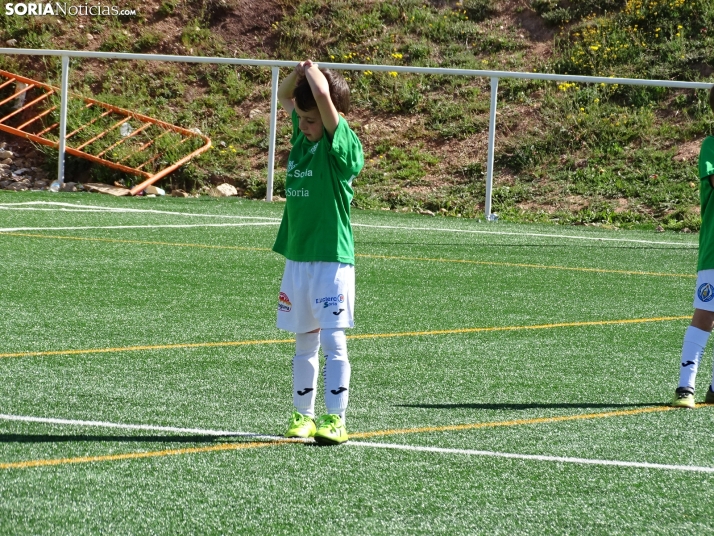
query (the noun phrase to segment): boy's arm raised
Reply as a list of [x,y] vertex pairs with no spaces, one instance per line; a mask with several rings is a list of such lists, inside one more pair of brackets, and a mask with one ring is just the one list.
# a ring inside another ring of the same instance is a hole
[[288,113],[290,116],[295,107],[293,93],[298,77],[304,76],[304,62],[300,62],[295,68],[282,82],[279,87],[277,96],[279,101],[283,107]]
[[311,89],[319,111],[324,127],[328,134],[332,137],[339,123],[339,114],[332,101],[330,95],[328,82],[324,75],[319,71],[317,64],[307,60],[304,64],[304,72]]

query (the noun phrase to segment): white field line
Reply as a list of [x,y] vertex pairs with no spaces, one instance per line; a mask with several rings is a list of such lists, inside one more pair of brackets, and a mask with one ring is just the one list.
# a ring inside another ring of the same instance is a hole
[[[456,455],[478,456],[550,462],[651,469],[708,473],[714,473],[714,467],[664,464],[641,462],[596,459],[511,453],[465,449],[455,449],[357,441],[352,440],[344,445],[348,446],[412,451]],[[246,437],[279,441],[287,441],[284,437],[243,432],[147,425],[125,424],[100,421],[89,421],[0,414],[0,420],[78,426],[82,426],[181,433],[221,437]],[[291,443],[296,439],[290,439]]]
[[580,464],[623,467],[695,472],[708,473],[714,473],[714,467],[663,464],[612,460],[595,459],[540,455],[534,455],[477,450],[463,449],[454,449],[434,447],[427,447],[382,443],[351,441],[348,445],[357,446],[434,453],[493,457],[534,461]]
[[[252,219],[261,220],[280,221],[280,218],[276,218],[256,216],[222,215],[180,212],[174,211],[165,211],[150,209],[140,209],[116,207],[107,207],[55,202],[33,201],[35,202],[15,203],[0,203],[0,209],[15,210],[55,211],[78,212],[123,213],[137,213],[184,216],[193,217],[225,218],[232,219]],[[38,208],[37,205],[45,205],[51,208]]]
[[[489,230],[455,229],[451,228],[395,226],[365,224],[352,222],[352,226],[365,228],[406,231],[424,231],[458,233],[524,237],[555,238],[571,240],[598,241],[647,244],[652,245],[672,245],[696,248],[698,243],[647,240],[560,234],[538,233],[525,233]],[[164,211],[149,209],[141,209],[97,206],[55,202],[34,201],[22,203],[0,203],[0,209],[21,209],[28,206],[42,205],[62,207],[68,207],[76,211],[93,211],[111,213],[139,213],[173,215],[195,217],[232,218],[245,219],[259,219],[279,222],[281,218],[275,218],[252,216],[222,215]],[[61,209],[51,208],[41,209],[28,207],[27,209],[54,211],[55,210],[68,210],[67,208]],[[75,228],[62,228],[64,230]]]
[[234,436],[278,440],[284,440],[285,438],[281,436],[264,435],[246,432],[217,430],[150,425],[138,424],[127,424],[98,421],[71,420],[66,419],[0,414],[0,420],[63,425],[97,427],[120,429],[153,431],[192,434],[221,437]]
[[572,235],[537,233],[526,233],[499,231],[473,230],[426,227],[416,227],[394,226],[361,224],[352,222],[352,226],[355,227],[409,231],[430,231],[462,233],[526,237],[555,238],[578,240],[605,241],[614,242],[639,243],[654,245],[674,245],[690,247],[698,247],[698,243],[658,241],[603,237]]
[[79,230],[94,230],[103,229],[107,230],[118,229],[147,229],[170,228],[189,228],[222,227],[232,227],[277,225],[280,221],[270,222],[227,223],[220,223],[212,224],[208,223],[198,224],[166,224],[144,225],[128,225],[106,226],[85,226],[63,227],[27,227],[5,228],[0,228],[0,233],[5,232],[44,231],[49,231],[68,230],[72,231]]

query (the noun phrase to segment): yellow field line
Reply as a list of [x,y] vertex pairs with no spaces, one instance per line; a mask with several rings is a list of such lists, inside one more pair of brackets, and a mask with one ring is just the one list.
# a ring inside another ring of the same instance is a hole
[[[443,335],[488,332],[548,329],[567,327],[577,327],[600,326],[624,324],[635,324],[690,319],[690,316],[669,316],[638,319],[629,319],[577,322],[558,323],[535,325],[464,328],[441,330],[349,335],[346,338],[354,340]],[[240,346],[293,343],[295,339],[276,339],[272,340],[258,340],[171,344],[167,345],[150,345],[85,349],[46,351],[7,353],[0,354],[0,358],[28,357],[108,353],[155,350]]]
[[243,449],[250,449],[271,446],[289,442],[285,441],[238,443],[224,443],[217,445],[202,447],[174,449],[159,451],[138,452],[110,455],[55,459],[33,460],[17,462],[0,463],[0,469],[19,469],[70,464],[110,461],[115,461],[153,457],[170,456],[199,453]]
[[[678,409],[667,406],[655,406],[651,407],[596,413],[504,421],[473,423],[469,424],[374,431],[349,434],[351,439],[362,439],[381,436],[472,430],[484,428],[531,425],[580,420],[626,416],[657,412],[663,412]],[[201,453],[245,449],[251,449],[290,443],[302,443],[302,441],[288,439],[263,442],[237,443],[224,443],[217,445],[201,447],[142,452],[97,456],[89,456],[72,458],[29,460],[27,461],[0,463],[0,469],[20,469],[71,464],[111,461]],[[697,407],[706,406],[700,403]]]
[[361,439],[382,436],[422,433],[471,430],[485,428],[513,426],[537,424],[612,417],[633,415],[647,413],[667,411],[680,408],[675,408],[668,406],[656,406],[654,407],[640,408],[629,410],[620,410],[608,412],[585,414],[562,416],[515,420],[512,421],[486,422],[456,425],[448,425],[433,427],[428,427],[374,431],[350,434],[350,438]]
[[[555,265],[548,265],[471,260],[465,259],[431,258],[362,254],[356,254],[355,257],[376,259],[414,261],[419,262],[435,262],[469,264],[487,266],[510,267],[536,269],[544,269],[596,273],[607,273],[625,275],[633,275],[663,277],[675,277],[696,278],[696,274],[686,274],[651,272],[606,269],[579,267],[571,267]],[[1,233],[2,235],[38,238],[63,239],[82,241],[97,241],[102,242],[168,246],[250,251],[273,251],[268,248],[233,246],[210,245],[191,243],[172,243],[168,242],[102,238],[36,234],[13,232]]]
[[636,271],[605,269],[581,267],[571,267],[555,265],[528,264],[524,263],[515,263],[461,259],[429,258],[401,256],[390,256],[363,254],[357,254],[354,256],[367,258],[393,260],[420,261],[435,262],[456,263],[504,267],[513,267],[537,269],[546,269],[570,271],[600,273],[653,276],[662,277],[678,277],[697,278],[696,274],[687,274],[667,273]]
[[669,317],[659,317],[636,319],[572,322],[535,325],[509,326],[482,327],[476,328],[462,328],[446,330],[440,330],[375,334],[348,335],[348,339],[368,339],[413,336],[440,335],[486,332],[549,329],[567,327],[577,327],[600,326],[623,324],[633,324],[691,319],[691,316],[671,316]]
[[178,243],[155,241],[149,241],[125,239],[98,238],[90,237],[82,237],[55,235],[49,235],[13,232],[7,233],[0,233],[0,235],[19,236],[37,238],[62,239],[80,241],[93,241],[115,243],[121,243],[145,245],[154,245],[184,247],[194,247],[211,249],[243,250],[248,251],[272,251],[267,248],[232,246],[215,245],[188,243]]
[[0,358],[46,356],[109,353],[138,351],[155,350],[180,349],[193,348],[216,347],[224,347],[250,345],[293,343],[295,339],[281,339],[279,340],[258,340],[236,341],[193,343],[184,343],[164,345],[150,345],[88,349],[68,350],[46,351],[30,352],[10,353],[0,354]]

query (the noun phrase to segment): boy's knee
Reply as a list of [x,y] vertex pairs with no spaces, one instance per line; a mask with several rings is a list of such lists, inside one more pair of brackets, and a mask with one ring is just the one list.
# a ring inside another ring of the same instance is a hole
[[306,333],[296,334],[295,357],[299,358],[303,357],[307,358],[317,354],[320,344],[320,336],[318,332]]
[[694,327],[707,332],[711,332],[714,325],[714,312],[701,309],[695,309],[692,319],[691,324]]
[[346,345],[347,347],[345,330],[340,328],[336,329],[331,328],[329,329],[322,329],[320,333],[320,344],[325,354],[328,359],[345,359],[347,358]]

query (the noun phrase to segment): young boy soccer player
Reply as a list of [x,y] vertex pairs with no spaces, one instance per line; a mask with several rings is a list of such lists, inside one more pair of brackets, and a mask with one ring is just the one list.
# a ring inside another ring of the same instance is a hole
[[[364,159],[362,145],[341,114],[349,111],[349,89],[343,77],[332,71],[319,69],[317,64],[309,61],[299,63],[278,89],[278,99],[292,118],[293,131],[286,180],[286,206],[273,250],[285,256],[286,263],[280,290],[277,317],[278,328],[296,333],[295,353],[292,361],[294,410],[285,437],[314,437],[319,444],[341,444],[348,440],[345,423],[351,368],[347,355],[345,328],[353,328],[354,288],[354,246],[350,218],[350,205],[353,195],[352,182],[363,167]],[[325,354],[324,397],[327,413],[314,421],[320,346]]]
[[[699,237],[698,270],[694,302],[695,309],[690,326],[686,330],[682,349],[679,382],[672,405],[672,407],[695,408],[694,392],[695,388],[695,380],[699,364],[714,324],[714,136],[708,136],[703,142],[699,156],[699,165],[701,212],[702,223]],[[714,392],[711,384],[705,396],[705,403],[714,404]],[[714,85],[709,92],[709,107],[714,111]]]

